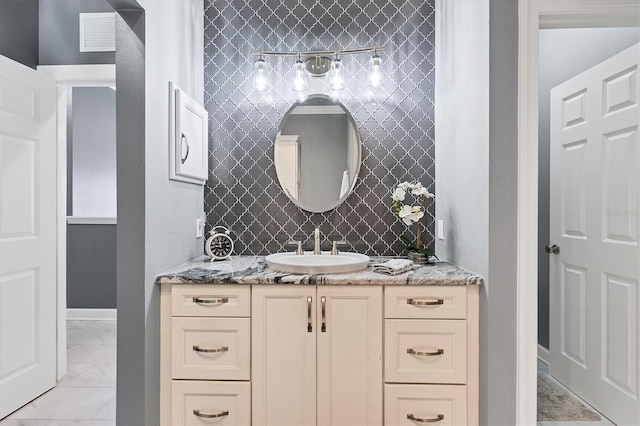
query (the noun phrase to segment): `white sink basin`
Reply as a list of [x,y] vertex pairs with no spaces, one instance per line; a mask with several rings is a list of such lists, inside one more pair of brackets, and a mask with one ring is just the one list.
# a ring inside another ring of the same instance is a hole
[[315,255],[311,252],[305,252],[304,255],[296,255],[294,251],[293,252],[279,253],[266,256],[265,260],[270,268],[277,271],[300,274],[317,274],[346,273],[359,271],[367,268],[370,260],[369,256],[356,253],[346,252],[341,252],[337,255],[331,255],[330,252],[323,252],[319,255]]

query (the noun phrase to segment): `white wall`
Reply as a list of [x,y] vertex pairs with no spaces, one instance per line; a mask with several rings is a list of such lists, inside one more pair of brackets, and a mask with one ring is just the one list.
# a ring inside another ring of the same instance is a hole
[[439,257],[481,274],[486,279],[480,297],[480,425],[513,425],[516,420],[516,286],[517,113],[518,2],[503,0],[437,0],[436,5],[436,147],[435,155],[436,175],[436,219],[445,220],[445,240],[436,240],[436,251]]
[[73,89],[72,96],[72,141],[71,146],[72,152],[70,165],[72,172],[71,186],[72,210],[72,216],[99,217],[116,217],[116,122],[115,91],[106,87],[78,87]]
[[[203,186],[169,180],[168,141],[168,82],[173,81],[197,101],[203,102],[204,76],[203,55],[204,33],[203,0],[137,0],[144,10],[143,19],[136,13],[123,12],[117,23],[117,31],[133,29],[142,45],[134,40],[115,53],[117,72],[133,69],[143,56],[145,64],[144,76],[143,143],[129,148],[129,142],[138,143],[138,135],[118,127],[118,213],[118,366],[117,389],[117,423],[124,425],[158,425],[160,376],[159,361],[159,290],[155,283],[155,275],[202,253],[203,239],[195,239],[196,219],[203,212]],[[118,120],[138,132],[136,122],[125,116],[128,105],[118,102]],[[117,74],[118,94],[125,87],[134,91],[139,89],[137,83],[122,82],[129,75]],[[113,5],[128,7],[125,0],[110,0]],[[126,63],[120,63],[121,55]],[[120,153],[120,147],[128,151]],[[137,99],[126,99],[134,103]]]
[[574,29],[550,29],[540,30],[539,37],[539,153],[539,214],[538,275],[539,279],[538,316],[538,342],[545,347],[549,348],[549,256],[543,248],[550,243],[549,238],[549,150],[550,90],[556,86],[640,41],[640,28],[576,28]]

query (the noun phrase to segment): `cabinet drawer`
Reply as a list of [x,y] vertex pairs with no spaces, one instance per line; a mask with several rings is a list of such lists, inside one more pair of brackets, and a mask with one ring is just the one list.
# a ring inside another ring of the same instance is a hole
[[466,383],[466,357],[467,353],[466,342],[466,321],[462,320],[385,320],[385,381],[403,383],[447,383],[462,384]]
[[194,381],[172,381],[172,426],[181,426],[211,424],[218,426],[227,425],[247,426],[251,421],[250,404],[250,397],[251,391],[249,382],[216,382]]
[[[439,426],[452,425],[467,425],[466,404],[466,386],[459,385],[385,385],[385,426],[398,425],[405,425],[414,426],[418,424],[433,423]],[[408,418],[413,416],[415,420]]]
[[397,287],[387,286],[385,290],[385,318],[399,318],[462,319],[466,319],[466,286],[453,287],[449,286],[407,286]]
[[250,318],[172,318],[172,378],[177,379],[226,380],[250,380]]
[[250,286],[199,285],[174,285],[172,288],[172,316],[237,317],[250,317]]

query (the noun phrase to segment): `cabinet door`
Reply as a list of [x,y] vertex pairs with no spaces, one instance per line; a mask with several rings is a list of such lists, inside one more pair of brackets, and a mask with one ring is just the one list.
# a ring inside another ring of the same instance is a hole
[[382,425],[383,392],[382,355],[382,287],[332,286],[319,286],[317,292],[317,305],[318,379],[318,425]]
[[253,286],[252,297],[252,405],[253,425],[316,425],[316,328],[315,317],[316,295],[315,286]]

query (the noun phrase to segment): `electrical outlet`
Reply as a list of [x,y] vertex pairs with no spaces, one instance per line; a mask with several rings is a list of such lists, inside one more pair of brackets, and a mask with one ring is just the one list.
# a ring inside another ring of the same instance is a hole
[[199,218],[197,218],[196,221],[196,238],[203,238],[204,232],[204,225],[203,221]]
[[441,240],[444,240],[444,221],[442,220],[438,220],[437,223],[437,238]]

